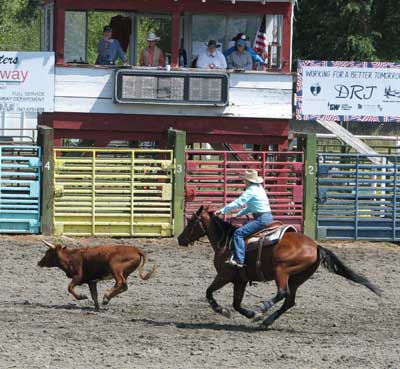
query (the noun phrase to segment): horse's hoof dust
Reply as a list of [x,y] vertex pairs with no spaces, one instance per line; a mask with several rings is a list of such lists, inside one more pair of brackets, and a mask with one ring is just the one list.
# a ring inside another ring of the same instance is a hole
[[256,312],[253,318],[252,317],[252,322],[257,322],[263,319],[264,316],[263,313],[259,312]]
[[223,308],[221,311],[221,315],[222,315],[227,318],[231,318],[231,312],[227,309]]

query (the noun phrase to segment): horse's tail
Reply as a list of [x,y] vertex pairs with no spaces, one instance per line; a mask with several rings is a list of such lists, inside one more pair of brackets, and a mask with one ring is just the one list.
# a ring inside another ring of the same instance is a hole
[[323,266],[327,268],[331,272],[339,275],[356,283],[363,285],[369,289],[374,293],[379,296],[381,296],[382,291],[365,277],[357,273],[347,266],[330,250],[318,245],[319,254]]
[[141,258],[138,271],[139,271],[139,275],[142,280],[147,280],[152,276],[155,271],[157,267],[156,263],[155,262],[151,270],[146,275],[143,270],[145,264],[147,261],[147,256],[142,252],[140,252],[140,258]]

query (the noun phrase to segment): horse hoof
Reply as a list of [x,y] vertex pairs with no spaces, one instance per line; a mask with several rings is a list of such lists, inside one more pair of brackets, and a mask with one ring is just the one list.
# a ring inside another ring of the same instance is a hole
[[108,304],[110,300],[106,297],[104,297],[102,303],[103,305],[107,305]]
[[253,318],[252,317],[252,322],[257,322],[263,319],[264,316],[263,313],[259,312],[256,312]]
[[264,321],[260,324],[260,328],[265,330],[269,329],[273,322],[268,320],[267,318],[265,321]]
[[224,307],[221,311],[221,315],[222,315],[227,318],[231,318],[231,313],[228,309],[224,309]]

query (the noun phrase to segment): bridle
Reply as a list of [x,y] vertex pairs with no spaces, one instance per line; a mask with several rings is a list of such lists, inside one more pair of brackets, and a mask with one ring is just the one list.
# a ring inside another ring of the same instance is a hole
[[200,216],[195,213],[193,214],[196,219],[191,228],[191,232],[188,234],[187,239],[188,240],[190,245],[192,245],[197,241],[201,243],[207,243],[209,242],[200,241],[199,239],[197,240],[193,239],[192,241],[192,237],[197,226],[199,225],[204,233],[205,236],[207,234],[206,229],[205,229]]
[[[202,243],[207,244],[210,242],[205,242],[198,239],[199,240],[193,240],[191,241],[193,234],[197,226],[199,225],[204,233],[205,234],[207,234],[207,232],[203,225],[201,216],[200,216],[195,213],[194,212],[195,221],[192,226],[192,227],[191,231],[187,237],[188,240],[190,245],[193,245],[195,241]],[[224,228],[220,223],[219,221],[214,221],[214,222],[221,230],[222,235],[220,239],[217,243],[217,248],[221,250],[222,249],[226,248],[229,242],[230,238],[231,235],[227,232],[226,232]],[[221,247],[221,243],[225,240],[224,244]],[[211,216],[215,217],[217,216],[213,215]]]

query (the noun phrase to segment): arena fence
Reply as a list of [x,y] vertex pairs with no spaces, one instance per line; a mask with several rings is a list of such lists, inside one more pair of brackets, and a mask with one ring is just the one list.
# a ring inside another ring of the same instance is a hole
[[185,208],[186,217],[188,217],[202,205],[209,205],[210,210],[216,210],[237,198],[244,190],[244,185],[239,176],[247,169],[256,169],[260,175],[265,179],[264,186],[268,194],[274,219],[294,225],[301,231],[304,217],[303,198],[304,168],[304,152],[270,152],[248,151],[233,151],[186,150],[186,167],[185,190],[186,195]]
[[40,194],[41,172],[41,148],[33,145],[5,145],[0,147],[0,233],[40,233]]
[[317,206],[317,233],[319,239],[335,239],[376,240],[398,241],[400,237],[400,182],[399,169],[400,157],[395,155],[374,155],[379,158],[381,165],[373,164],[369,159],[373,155],[350,154],[318,154],[318,165],[317,188],[318,193]]
[[54,227],[54,233],[58,235],[85,236],[95,235],[100,236],[171,236],[173,231],[173,219],[172,192],[174,169],[173,150],[96,149],[68,148],[54,148],[54,207],[53,211]]

